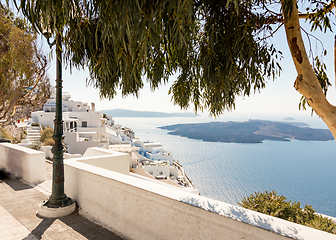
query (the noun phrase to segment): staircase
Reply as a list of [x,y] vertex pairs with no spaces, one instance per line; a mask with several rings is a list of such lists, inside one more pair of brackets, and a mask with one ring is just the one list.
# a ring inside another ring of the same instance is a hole
[[25,138],[27,140],[30,142],[39,142],[40,140],[41,135],[40,134],[40,129],[39,127],[27,126],[27,134]]

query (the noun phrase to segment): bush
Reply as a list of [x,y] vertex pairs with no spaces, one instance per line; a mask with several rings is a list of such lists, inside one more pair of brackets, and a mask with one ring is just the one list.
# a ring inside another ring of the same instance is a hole
[[34,142],[28,147],[35,150],[40,150],[41,144],[40,142]]
[[45,139],[45,140],[43,144],[46,146],[52,146],[54,144],[54,140],[52,138],[49,138]]
[[34,126],[39,127],[41,125],[38,123],[32,123],[31,126]]
[[300,208],[300,202],[296,202],[286,201],[288,199],[282,195],[278,196],[274,190],[272,192],[268,192],[262,193],[256,192],[255,195],[251,194],[251,197],[243,198],[242,203],[237,203],[242,207],[266,214],[300,224],[331,233],[336,234],[336,224],[333,223],[332,220],[321,216],[321,215],[316,214],[314,209],[309,205],[305,205],[304,209]]
[[11,143],[16,144],[21,143],[21,139],[13,138],[11,141]]
[[6,139],[13,140],[13,139],[12,135],[7,132],[4,128],[0,128],[0,138]]
[[[52,136],[54,132],[53,129],[49,128],[45,128],[45,129],[41,131],[41,135],[40,140],[42,143],[46,143],[44,142],[48,139],[51,139],[52,141]],[[49,142],[51,141],[49,140],[48,140]]]

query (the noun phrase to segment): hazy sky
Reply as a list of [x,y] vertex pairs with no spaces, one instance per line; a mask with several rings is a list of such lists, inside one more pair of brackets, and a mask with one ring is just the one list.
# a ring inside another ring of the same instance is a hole
[[[236,102],[236,109],[228,113],[224,113],[225,118],[241,116],[245,118],[260,118],[264,117],[269,118],[280,118],[292,116],[296,118],[311,119],[310,115],[310,111],[303,111],[298,109],[299,100],[301,96],[293,87],[294,81],[296,77],[296,71],[288,48],[283,26],[271,39],[274,45],[283,52],[284,57],[280,63],[283,69],[280,76],[275,81],[269,80],[265,88],[261,90],[261,93],[257,93],[245,98],[239,97]],[[90,86],[86,88],[86,79],[89,73],[83,70],[81,71],[73,70],[71,76],[69,69],[63,69],[63,92],[69,92],[74,100],[80,100],[84,102],[95,102],[98,110],[112,109],[116,108],[125,109],[149,111],[172,112],[177,112],[181,111],[179,107],[174,105],[168,93],[169,88],[176,77],[172,77],[167,86],[161,86],[156,92],[151,92],[149,85],[147,82],[141,91],[138,99],[132,95],[122,99],[120,91],[116,97],[112,101],[104,100],[100,100],[98,90]],[[329,79],[333,86],[329,88],[328,95],[328,99],[332,104],[336,104],[335,83],[335,76],[333,68],[333,53],[334,35],[331,33],[324,34],[320,33],[315,33],[322,41],[329,54],[323,58],[327,66]],[[55,77],[55,61],[53,61],[49,72],[53,85]],[[321,45],[311,38],[313,50],[319,49]],[[207,109],[201,115],[208,116]],[[193,112],[193,108],[186,110],[189,112]],[[309,26],[305,28],[309,31]],[[306,35],[302,35],[306,39]]]

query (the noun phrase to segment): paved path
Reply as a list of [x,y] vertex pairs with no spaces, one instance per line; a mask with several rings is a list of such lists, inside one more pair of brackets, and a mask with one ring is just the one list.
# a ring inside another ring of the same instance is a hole
[[109,239],[118,240],[127,239],[121,237],[114,233],[75,213],[68,216],[57,219],[42,218],[37,216],[38,206],[44,200],[48,199],[48,196],[44,194],[37,189],[23,183],[16,179],[7,179],[0,183],[0,240],[17,240],[21,239],[28,240],[44,239],[63,240],[69,239],[74,240],[80,239],[99,240]]

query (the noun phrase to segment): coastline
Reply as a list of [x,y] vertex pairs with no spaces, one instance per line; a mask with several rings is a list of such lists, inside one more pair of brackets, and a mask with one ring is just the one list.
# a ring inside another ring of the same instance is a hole
[[164,119],[150,119],[142,120],[127,118],[116,118],[116,120],[132,128],[141,139],[161,142],[166,149],[174,153],[175,158],[179,160],[194,186],[199,189],[203,196],[215,199],[236,205],[241,199],[254,193],[274,190],[293,201],[298,201],[304,204],[312,205],[317,212],[331,216],[336,217],[336,211],[332,206],[336,205],[336,193],[328,188],[330,182],[336,182],[335,170],[334,151],[336,147],[336,141],[300,141],[294,140],[285,142],[265,140],[263,144],[248,144],[213,142],[206,142],[168,134],[168,130],[159,129],[156,127],[172,124],[185,123],[202,120],[207,121],[209,119],[192,119],[188,118]]

